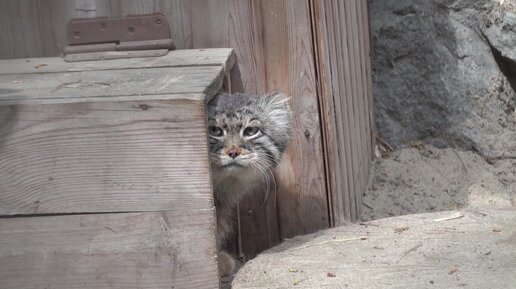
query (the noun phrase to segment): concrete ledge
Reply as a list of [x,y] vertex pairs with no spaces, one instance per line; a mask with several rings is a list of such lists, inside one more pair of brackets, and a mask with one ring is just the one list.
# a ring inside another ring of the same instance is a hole
[[516,279],[516,210],[477,210],[473,211],[455,211],[410,215],[383,219],[326,230],[315,234],[294,238],[262,254],[249,262],[239,271],[232,284],[234,289],[243,288],[513,288]]

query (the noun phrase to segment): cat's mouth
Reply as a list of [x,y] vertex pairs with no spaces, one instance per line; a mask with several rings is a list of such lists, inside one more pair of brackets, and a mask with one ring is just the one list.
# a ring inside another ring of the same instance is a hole
[[223,168],[229,169],[233,169],[242,168],[245,166],[241,164],[236,162],[231,162],[226,164],[225,165],[224,163]]

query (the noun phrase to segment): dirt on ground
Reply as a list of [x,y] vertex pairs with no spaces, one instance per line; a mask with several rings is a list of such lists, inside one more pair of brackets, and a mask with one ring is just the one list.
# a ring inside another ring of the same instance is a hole
[[498,159],[491,159],[485,158],[474,152],[454,149],[441,149],[421,143],[415,143],[408,147],[399,149],[385,156],[376,159],[367,190],[363,197],[363,204],[361,216],[363,221],[408,214],[458,209],[469,207],[496,208],[514,208],[516,204],[516,159],[512,158]]
[[261,254],[256,258],[248,262],[239,272],[233,282],[233,289],[284,288],[391,288],[401,289],[424,288],[482,289],[489,288],[514,288],[516,281],[514,257],[516,253],[516,210],[465,209],[458,211],[449,211],[401,216],[348,225],[318,232],[314,234],[295,237]]
[[361,217],[363,221],[287,240],[250,261],[239,271],[232,283],[233,288],[428,288],[510,288],[516,282],[514,256],[516,248],[516,210],[516,160],[510,157],[497,159],[485,158],[474,152],[454,149],[441,149],[419,142],[385,154],[375,160],[367,190],[364,196]]

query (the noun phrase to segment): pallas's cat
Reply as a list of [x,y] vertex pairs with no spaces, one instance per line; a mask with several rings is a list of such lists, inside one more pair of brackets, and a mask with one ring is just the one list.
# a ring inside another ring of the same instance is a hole
[[223,274],[228,274],[233,271],[235,263],[233,258],[221,249],[224,241],[232,232],[233,225],[232,218],[233,212],[237,204],[244,195],[253,192],[258,187],[268,182],[272,176],[272,171],[278,163],[289,142],[291,134],[291,112],[287,97],[280,93],[273,93],[263,96],[244,94],[218,94],[208,104],[208,127],[210,150],[210,158],[214,189],[214,196],[217,215],[217,239],[219,271]]

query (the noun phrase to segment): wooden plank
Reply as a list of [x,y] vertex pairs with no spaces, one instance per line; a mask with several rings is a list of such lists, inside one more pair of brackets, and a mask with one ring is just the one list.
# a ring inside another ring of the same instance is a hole
[[0,287],[4,289],[22,288],[26,289],[47,288],[61,289],[88,288],[218,288],[218,272],[215,261],[216,252],[214,238],[214,209],[183,212],[172,211],[158,212],[53,216],[40,217],[0,218]]
[[363,1],[361,0],[352,0],[348,2],[350,4],[348,8],[351,22],[353,23],[351,27],[352,33],[353,61],[354,59],[353,71],[355,87],[354,104],[354,118],[356,125],[356,129],[357,139],[356,137],[357,147],[358,166],[354,169],[358,171],[359,179],[359,183],[358,190],[352,194],[352,199],[355,205],[355,211],[356,215],[354,221],[359,215],[359,211],[362,204],[359,201],[361,196],[365,190],[367,179],[367,172],[364,168],[369,164],[365,152],[368,143],[366,140],[366,135],[365,116],[363,110],[365,94],[364,93],[364,84],[362,80],[362,75],[361,71],[362,65],[361,46],[358,28],[360,24],[357,17],[357,1]]
[[363,10],[365,25],[366,30],[368,34],[366,40],[366,47],[365,45],[366,53],[366,63],[367,77],[368,96],[369,122],[371,129],[370,143],[371,147],[370,158],[374,158],[375,138],[376,135],[375,130],[375,126],[373,108],[374,106],[373,102],[372,79],[372,54],[371,50],[372,40],[372,36],[370,22],[370,1],[366,1],[365,9]]
[[348,193],[345,197],[346,199],[345,206],[348,206],[350,214],[348,219],[352,220],[355,216],[355,212],[353,209],[351,199],[351,195],[355,193],[357,189],[357,183],[355,169],[357,167],[356,152],[356,148],[354,145],[354,121],[352,115],[352,100],[353,94],[350,67],[350,53],[347,41],[348,36],[349,38],[348,26],[346,22],[347,19],[344,12],[344,2],[338,2],[335,8],[336,14],[334,15],[335,19],[341,19],[336,24],[338,39],[339,39],[337,51],[341,51],[340,63],[338,65],[338,70],[340,70],[341,80],[339,83],[341,86],[341,97],[340,108],[336,109],[343,113],[340,121],[345,128],[346,135],[344,137],[345,139],[344,150],[347,156],[345,159],[346,169],[347,174],[349,174],[349,186]]
[[[277,200],[279,182],[276,174],[271,174],[272,180],[262,188],[243,200],[239,211],[240,215],[241,249],[245,254],[246,259],[252,258],[262,251],[278,244],[281,239],[279,227]],[[258,93],[262,93],[272,87],[269,81],[272,77],[268,74],[273,70],[280,74],[285,73],[284,67],[269,67],[270,63],[277,61],[277,51],[273,45],[281,46],[283,42],[270,43],[275,35],[282,38],[283,32],[286,28],[284,23],[276,21],[284,12],[284,1],[249,1],[245,8],[241,6],[234,8],[250,10],[254,19],[246,22],[250,30],[256,31],[251,41],[260,46],[254,47],[245,47],[248,55],[242,57],[249,58],[250,49],[254,49],[256,55],[253,60],[246,58],[246,63],[251,65],[251,71],[256,71],[259,83],[254,87],[249,87]],[[269,17],[272,11],[277,14],[276,18]],[[238,32],[235,26],[231,31]],[[268,29],[273,26],[273,33]],[[244,85],[242,81],[240,85]]]
[[109,16],[110,8],[108,1],[88,1],[87,5],[83,5],[80,1],[52,0],[41,1],[37,0],[6,0],[0,2],[0,39],[3,39],[0,46],[0,59],[36,57],[47,56],[57,56],[61,54],[67,43],[66,34],[66,27],[67,23],[71,18],[78,17],[90,17]]
[[366,39],[369,39],[369,31],[365,28],[363,16],[363,12],[367,7],[365,1],[360,0],[356,2],[357,33],[359,38],[358,44],[360,55],[360,66],[362,94],[360,99],[361,107],[360,116],[361,114],[362,132],[363,151],[362,158],[363,158],[362,173],[364,177],[362,184],[362,190],[356,194],[357,212],[357,218],[361,215],[362,201],[362,196],[366,189],[369,173],[372,153],[371,140],[373,137],[371,131],[369,114],[373,111],[373,107],[369,107],[369,91],[367,71],[367,54]]
[[[307,1],[287,0],[285,6],[285,22],[287,34],[285,38],[288,49],[287,75],[283,78],[289,88],[288,94],[292,96],[294,134],[291,146],[278,169],[279,173],[280,189],[278,193],[278,207],[281,235],[285,238],[316,231],[329,226],[327,202],[322,154],[322,146],[315,72],[313,42],[311,35],[311,27],[309,6]],[[266,50],[275,48],[269,46]]]
[[347,53],[347,48],[341,38],[346,37],[345,28],[338,20],[340,17],[339,3],[331,2],[329,8],[330,15],[326,15],[334,26],[327,38],[335,38],[335,47],[331,47],[330,55],[334,55],[335,60],[330,62],[332,65],[332,72],[334,76],[332,81],[335,91],[336,106],[330,111],[334,111],[337,115],[337,126],[340,132],[338,140],[341,155],[340,162],[347,179],[347,190],[342,192],[342,205],[344,208],[344,218],[350,221],[351,217],[350,195],[354,190],[354,185],[352,165],[352,156],[353,152],[350,145],[352,140],[350,130],[351,124],[348,120],[348,107],[346,103],[350,95],[347,83],[350,81],[345,79],[346,73],[344,72],[348,69],[344,62],[344,58]]
[[338,10],[340,19],[339,26],[342,26],[342,31],[341,44],[344,50],[343,65],[346,95],[345,102],[341,108],[345,114],[345,118],[343,121],[349,125],[349,134],[347,138],[349,155],[348,170],[350,172],[353,186],[348,196],[351,216],[351,220],[354,220],[356,213],[356,208],[354,200],[354,196],[359,189],[359,181],[360,177],[358,168],[359,164],[357,138],[357,131],[354,113],[354,103],[356,92],[353,65],[353,52],[351,28],[351,22],[347,7],[349,6],[349,2],[343,2],[339,3]]
[[315,33],[317,38],[319,74],[320,85],[322,93],[321,100],[323,115],[325,119],[323,131],[327,133],[325,146],[327,167],[328,189],[332,192],[331,201],[335,225],[344,224],[346,220],[354,220],[357,216],[361,203],[361,195],[365,189],[369,172],[370,160],[372,149],[371,117],[372,105],[370,97],[370,88],[366,85],[370,79],[367,71],[369,63],[365,57],[368,53],[364,37],[369,37],[369,31],[364,28],[362,16],[356,13],[364,13],[365,6],[351,1],[341,2],[319,0],[313,1]]
[[93,212],[113,212],[202,209],[212,207],[211,181],[207,153],[205,103],[203,99],[143,100],[123,101],[87,102],[63,104],[0,106],[0,215]]
[[231,76],[233,89],[234,92],[260,93],[266,93],[265,70],[263,55],[264,51],[262,37],[262,29],[259,12],[260,2],[247,0],[243,1],[239,0],[187,0],[188,8],[189,22],[191,23],[192,43],[193,47],[197,48],[218,47],[230,47],[234,48],[237,61],[237,64]]
[[194,49],[170,51],[167,55],[161,57],[141,58],[137,58],[118,60],[88,61],[67,63],[61,58],[38,58],[24,59],[0,60],[0,75],[11,74],[44,73],[67,72],[109,70],[129,69],[152,68],[178,67],[193,66],[221,66],[225,70],[230,71],[235,61],[233,49],[229,48],[214,48],[212,49]]
[[25,55],[29,56],[40,55],[43,53],[51,53],[57,50],[55,46],[55,40],[48,25],[50,21],[41,19],[37,6],[31,1],[0,1],[0,39],[2,39],[0,47],[0,58],[10,58],[21,57]]
[[191,43],[189,26],[190,26],[188,13],[185,1],[181,0],[157,0],[153,1],[143,0],[114,0],[108,1],[96,0],[97,3],[108,2],[112,8],[112,17],[122,17],[128,15],[135,15],[152,13],[156,12],[160,12],[164,14],[169,22],[170,26],[171,35],[177,49],[187,49],[192,48]]
[[81,101],[96,101],[106,97],[125,96],[139,96],[143,99],[149,95],[200,94],[206,94],[209,99],[222,87],[223,73],[221,67],[213,66],[205,67],[149,68],[134,70],[119,70],[115,72],[106,70],[96,71],[85,71],[61,73],[4,75],[0,76],[0,105],[17,101],[27,103],[36,100],[56,100],[71,101],[79,99]]
[[345,67],[349,72],[349,80],[348,85],[351,91],[349,95],[348,110],[348,120],[352,126],[351,134],[351,142],[353,149],[353,157],[354,161],[352,166],[352,170],[354,175],[355,190],[350,193],[351,219],[354,220],[357,215],[357,210],[355,200],[355,196],[360,189],[362,177],[360,166],[360,150],[361,146],[359,121],[358,112],[358,87],[355,59],[356,61],[356,53],[354,43],[354,26],[357,24],[353,22],[351,10],[352,5],[351,1],[343,2],[342,10],[341,12],[346,20],[346,26],[347,34],[345,39],[348,50],[348,66]]
[[333,85],[336,73],[332,69],[336,62],[336,53],[330,53],[330,50],[334,51],[335,45],[334,29],[331,3],[327,1],[310,1],[314,28],[313,32],[317,74],[318,82],[318,89],[319,101],[321,105],[321,118],[323,126],[322,132],[323,136],[325,152],[325,165],[330,215],[331,226],[337,225],[350,214],[345,212],[350,207],[345,207],[343,198],[348,192],[348,175],[343,171],[341,158],[345,152],[340,149],[339,143],[342,143],[343,131],[338,122],[336,112],[334,108],[339,106],[338,103],[340,99],[337,92],[338,86]]

